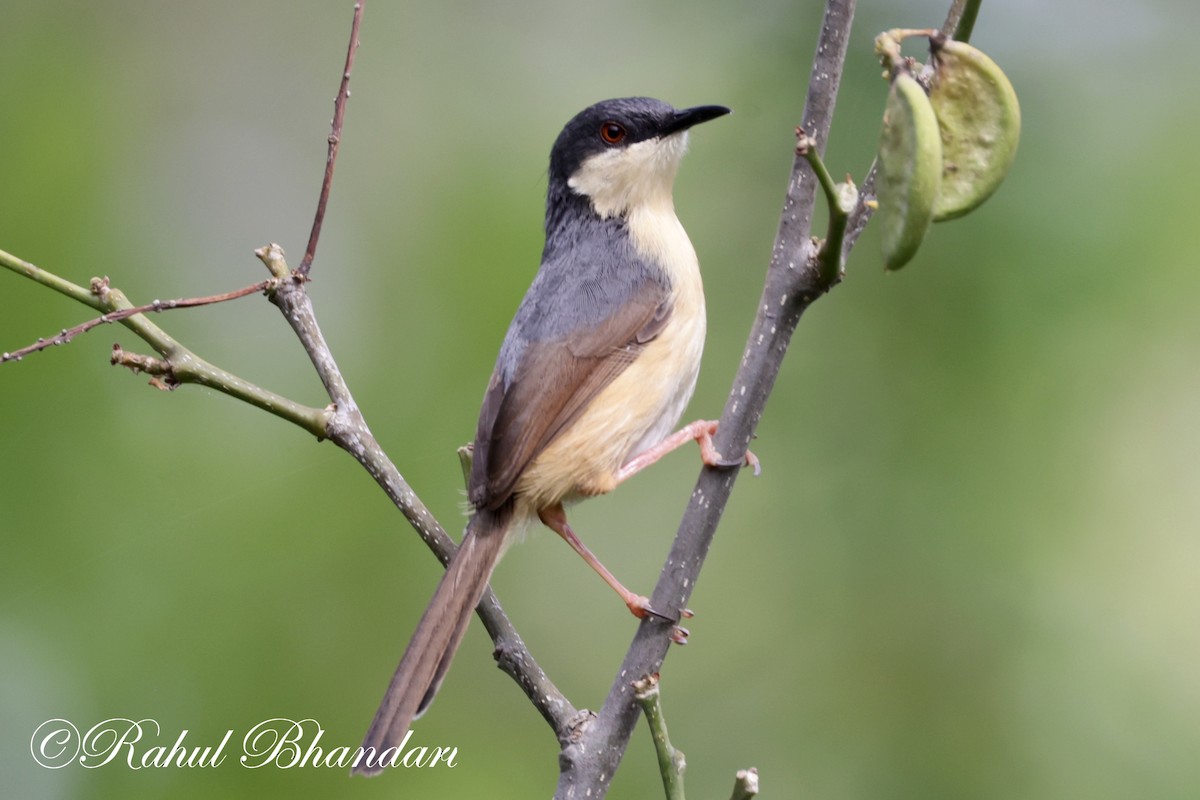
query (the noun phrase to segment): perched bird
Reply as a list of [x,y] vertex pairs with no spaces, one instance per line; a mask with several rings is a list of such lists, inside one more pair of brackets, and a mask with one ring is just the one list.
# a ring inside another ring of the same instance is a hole
[[[705,463],[722,466],[755,463],[752,456],[726,463],[711,445],[716,422],[700,420],[670,435],[694,390],[706,331],[704,290],[694,249],[674,211],[673,185],[691,127],[730,112],[716,105],[679,109],[654,99],[637,97],[602,101],[582,111],[568,122],[551,148],[543,249],[541,267],[510,324],[484,397],[477,427],[468,493],[474,512],[462,541],[410,641],[362,746],[368,755],[399,746],[413,719],[430,706],[495,566],[516,532],[536,518],[562,536],[619,593],[634,615],[656,614],[645,597],[630,592],[589,552],[567,524],[564,503],[609,492],[628,477],[688,441],[698,440]],[[374,774],[383,768],[367,760],[354,768],[357,773]]]

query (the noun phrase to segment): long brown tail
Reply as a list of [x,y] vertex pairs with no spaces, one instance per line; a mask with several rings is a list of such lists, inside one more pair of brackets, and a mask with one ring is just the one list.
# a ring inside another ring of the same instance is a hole
[[386,749],[400,746],[413,720],[422,714],[431,703],[466,632],[472,611],[479,602],[495,566],[503,552],[506,535],[511,524],[510,514],[480,510],[471,520],[460,546],[446,570],[407,647],[363,742],[364,757],[351,771],[356,774],[375,775],[387,766],[378,762]]

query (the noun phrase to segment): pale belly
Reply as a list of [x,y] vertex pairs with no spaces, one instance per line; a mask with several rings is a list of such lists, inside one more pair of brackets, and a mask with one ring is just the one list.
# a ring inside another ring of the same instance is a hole
[[542,452],[527,468],[517,484],[517,501],[533,512],[560,502],[607,493],[616,487],[616,473],[628,460],[663,440],[675,427],[692,396],[698,376],[706,331],[705,308],[702,284],[695,255],[685,233],[672,213],[669,220],[653,220],[654,225],[672,224],[671,236],[655,239],[677,250],[669,254],[668,262],[681,266],[672,276],[672,318],[660,335],[647,344],[637,359],[596,396],[576,421]]

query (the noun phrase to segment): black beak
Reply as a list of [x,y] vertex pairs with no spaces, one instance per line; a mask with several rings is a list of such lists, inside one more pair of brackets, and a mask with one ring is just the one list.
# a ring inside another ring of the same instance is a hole
[[718,105],[705,105],[675,111],[671,119],[667,121],[660,135],[665,136],[688,129],[696,125],[716,118],[731,113],[731,109]]

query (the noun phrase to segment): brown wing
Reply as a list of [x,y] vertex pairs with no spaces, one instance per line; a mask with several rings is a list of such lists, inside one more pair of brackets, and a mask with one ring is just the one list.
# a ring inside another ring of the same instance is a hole
[[645,344],[657,336],[669,318],[671,309],[664,288],[647,286],[644,290],[629,296],[611,315],[590,328],[570,332],[566,337],[530,342],[525,347],[511,383],[506,388],[499,369],[493,375],[481,410],[470,484],[470,500],[478,507],[496,509],[508,501],[523,470],[554,438],[576,420],[593,398],[638,357]]

